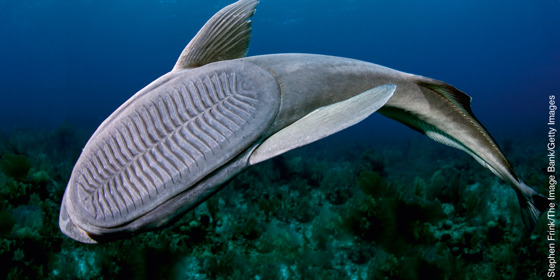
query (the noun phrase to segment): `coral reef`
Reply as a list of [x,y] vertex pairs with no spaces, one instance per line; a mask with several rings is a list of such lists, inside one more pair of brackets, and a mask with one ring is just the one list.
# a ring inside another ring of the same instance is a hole
[[[231,180],[223,190],[167,228],[137,235],[130,239],[92,246],[78,243],[64,236],[58,229],[59,206],[69,175],[89,132],[77,130],[68,124],[64,124],[54,132],[15,131],[0,137],[0,263],[0,277],[6,279],[291,279],[544,279],[548,265],[547,224],[543,219],[532,235],[524,231],[514,192],[467,156],[427,140],[412,139],[407,145],[379,143],[356,144],[367,148],[361,155],[350,147],[336,151],[343,157],[334,158],[326,151],[337,144],[337,138],[326,139],[317,144],[301,148],[255,166]],[[509,155],[527,182],[543,191],[547,183],[538,167],[525,163],[523,149],[517,146]],[[406,166],[401,162],[403,152],[408,156]],[[403,147],[412,147],[406,151],[392,152]]]

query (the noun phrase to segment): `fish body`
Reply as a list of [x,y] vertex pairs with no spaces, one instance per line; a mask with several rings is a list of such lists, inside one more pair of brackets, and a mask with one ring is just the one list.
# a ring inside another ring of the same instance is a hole
[[240,0],[226,7],[213,16],[186,47],[170,72],[159,78],[131,97],[102,123],[86,144],[73,170],[62,201],[59,224],[63,233],[79,242],[94,243],[126,237],[131,234],[165,226],[218,191],[226,181],[250,166],[337,132],[361,121],[376,111],[405,124],[439,142],[463,150],[512,186],[518,195],[526,225],[532,227],[547,204],[545,199],[521,182],[494,140],[470,110],[470,97],[443,82],[402,72],[371,63],[347,58],[308,54],[276,54],[246,57],[251,28],[251,18],[259,1],[253,0]]

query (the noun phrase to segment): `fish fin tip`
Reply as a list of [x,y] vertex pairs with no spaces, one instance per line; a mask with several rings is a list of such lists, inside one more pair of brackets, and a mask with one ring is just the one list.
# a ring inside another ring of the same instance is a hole
[[[526,195],[518,191],[516,192],[519,200],[522,218],[524,225],[528,232],[532,232],[535,228],[538,222],[541,215],[545,212],[552,208],[558,208],[558,206],[555,202],[550,200],[546,197],[540,194],[533,190],[530,194]],[[526,186],[523,182],[522,184]]]

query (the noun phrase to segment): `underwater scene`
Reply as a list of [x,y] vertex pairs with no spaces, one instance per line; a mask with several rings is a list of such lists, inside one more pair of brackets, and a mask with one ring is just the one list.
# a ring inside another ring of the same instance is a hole
[[542,213],[533,230],[522,217],[522,209],[531,209],[512,187],[464,150],[451,148],[377,112],[357,124],[312,143],[257,163],[225,182],[221,190],[167,226],[96,244],[83,244],[63,234],[58,224],[62,201],[74,167],[91,136],[107,117],[145,86],[173,69],[184,47],[214,14],[235,0],[118,0],[114,1],[6,0],[0,2],[0,75],[0,278],[9,279],[558,279],[558,225],[556,199],[556,98],[560,93],[560,1],[358,0],[261,0],[252,18],[251,41],[247,56],[283,53],[321,54],[356,59],[443,81],[472,97],[472,112],[493,138],[521,180],[552,204],[536,205]]

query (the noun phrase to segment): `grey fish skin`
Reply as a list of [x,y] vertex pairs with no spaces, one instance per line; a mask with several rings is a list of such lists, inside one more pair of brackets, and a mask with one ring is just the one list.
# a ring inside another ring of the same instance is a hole
[[[462,147],[456,147],[464,150],[473,156],[498,176],[513,186],[518,180],[517,176],[491,136],[473,115],[470,109],[470,97],[445,83],[428,78],[406,73],[371,63],[351,59],[321,55],[299,54],[276,54],[245,58],[240,60],[252,62],[267,69],[277,78],[282,86],[282,100],[280,112],[273,125],[275,131],[300,118],[309,112],[309,108],[331,104],[347,98],[370,88],[386,84],[396,84],[397,88],[393,96],[378,112],[406,124],[423,133],[430,132],[443,134]],[[466,104],[457,104],[436,90],[450,90],[456,97],[465,99]],[[437,138],[433,133],[428,136]],[[311,93],[317,96],[310,97]]]
[[75,166],[63,199],[64,208],[61,214],[61,228],[66,232],[86,231],[88,236],[100,236],[156,227],[173,218],[173,213],[160,206],[172,201],[188,190],[191,197],[194,192],[192,188],[218,169],[225,169],[229,165],[238,166],[233,159],[254,145],[269,126],[276,114],[280,99],[278,86],[273,76],[258,66],[238,61],[210,64],[199,68],[182,70],[169,73],[136,94],[104,121],[89,140]]
[[[433,79],[406,73],[371,63],[338,57],[304,54],[278,54],[243,58],[269,70],[279,81],[282,86],[282,103],[279,115],[273,125],[276,130],[306,114],[306,108],[320,104],[320,106],[338,101],[363,90],[385,84],[395,84],[397,88],[393,96],[378,112],[388,117],[396,120],[426,135],[437,142],[462,150],[472,156],[477,161],[511,186],[517,194],[521,207],[523,221],[529,231],[533,229],[541,213],[550,206],[548,200],[529,187],[520,180],[495,141],[474,115],[470,107],[471,97],[447,84]],[[321,93],[315,97],[308,96],[314,93]],[[252,164],[261,161],[253,158]]]
[[524,223],[530,230],[548,205],[547,200],[521,182],[491,136],[474,116],[470,108],[470,97],[445,83],[366,62],[346,58],[306,54],[277,54],[246,57],[252,23],[249,19],[255,11],[258,0],[240,0],[224,8],[211,18],[187,46],[170,72],[156,80],[134,95],[104,121],[86,144],[72,172],[61,206],[59,225],[64,234],[82,243],[98,243],[126,237],[136,233],[165,226],[201,203],[220,189],[225,182],[249,166],[268,159],[289,150],[315,141],[355,124],[377,111],[425,134],[436,141],[463,150],[513,187],[519,198]]

